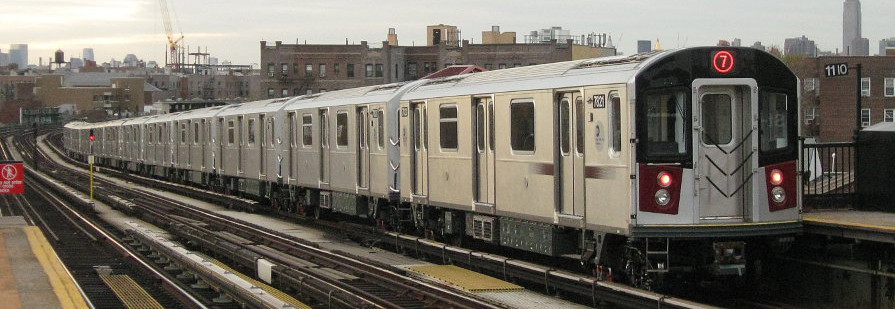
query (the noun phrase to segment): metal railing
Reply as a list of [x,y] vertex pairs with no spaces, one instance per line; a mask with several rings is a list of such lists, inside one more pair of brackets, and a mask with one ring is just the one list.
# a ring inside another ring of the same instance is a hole
[[803,204],[806,209],[831,209],[852,208],[856,206],[857,198],[857,183],[855,179],[856,167],[856,143],[852,142],[813,144],[807,144],[802,141],[801,149],[802,153],[802,164],[801,168],[803,180]]

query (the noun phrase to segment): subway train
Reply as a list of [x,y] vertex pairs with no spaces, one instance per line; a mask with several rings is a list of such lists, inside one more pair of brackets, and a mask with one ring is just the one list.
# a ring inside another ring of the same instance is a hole
[[734,47],[698,47],[640,54],[545,64],[259,101],[97,123],[71,122],[64,126],[63,140],[68,155],[83,160],[92,155],[96,164],[257,199],[275,210],[317,217],[328,212],[364,218],[385,228],[416,233],[449,242],[476,241],[551,257],[575,259],[601,277],[648,287],[670,273],[702,273],[726,277],[744,275],[767,251],[784,249],[801,229],[801,186],[798,168],[798,80],[782,61],[762,50]]

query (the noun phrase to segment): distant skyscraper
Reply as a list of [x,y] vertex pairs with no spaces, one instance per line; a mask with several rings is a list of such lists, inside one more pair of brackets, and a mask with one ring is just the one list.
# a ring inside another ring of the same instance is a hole
[[880,40],[879,45],[879,54],[877,55],[884,56],[887,54],[887,50],[895,50],[895,37],[891,37],[893,38],[884,39]]
[[843,50],[840,52],[844,55],[865,56],[868,54],[867,47],[862,46],[861,35],[862,35],[861,26],[862,22],[861,13],[861,6],[859,0],[846,0],[843,5]]
[[641,53],[650,52],[652,49],[652,42],[649,40],[638,40],[637,43],[637,53]]
[[6,53],[4,53],[0,52],[0,67],[6,67],[9,63],[9,55]]
[[801,55],[805,56],[810,57],[816,56],[816,46],[814,41],[808,39],[804,35],[799,38],[790,38],[785,40],[784,47],[784,55]]
[[14,63],[18,65],[19,70],[27,69],[28,65],[28,44],[11,44],[9,52],[9,60],[10,64]]
[[84,48],[83,51],[83,59],[86,61],[95,61],[94,52],[93,48]]
[[751,47],[751,48],[758,49],[764,51],[768,50],[766,48],[760,41],[756,41]]
[[740,47],[742,43],[741,44],[741,39],[737,38],[736,38],[731,42],[731,46],[736,47]]

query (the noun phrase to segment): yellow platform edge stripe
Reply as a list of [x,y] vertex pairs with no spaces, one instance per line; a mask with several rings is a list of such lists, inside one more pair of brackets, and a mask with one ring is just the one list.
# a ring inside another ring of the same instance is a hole
[[523,287],[492,277],[453,265],[418,265],[416,266],[407,266],[406,269],[428,276],[470,292],[493,292],[516,291],[523,290]]
[[127,308],[134,309],[165,309],[162,305],[128,275],[99,275],[103,281],[123,303]]
[[292,296],[280,290],[270,286],[263,282],[254,279],[242,273],[237,271],[216,259],[206,258],[214,264],[228,271],[260,288],[266,292],[293,306],[295,309],[312,309],[311,307],[298,300]]
[[890,231],[895,231],[895,227],[891,226],[875,225],[852,222],[837,220],[824,219],[808,217],[804,217],[803,221],[819,223],[831,225],[845,226],[858,227],[869,229],[885,230]]
[[66,309],[73,308],[89,308],[84,298],[81,294],[73,278],[71,277],[52,247],[39,228],[35,226],[23,227],[25,231],[30,245],[34,254],[47,275],[54,292],[59,300],[61,306]]

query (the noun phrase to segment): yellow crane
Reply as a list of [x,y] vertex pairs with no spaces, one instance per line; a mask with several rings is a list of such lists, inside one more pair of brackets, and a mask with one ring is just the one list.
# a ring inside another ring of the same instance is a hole
[[174,71],[178,71],[180,67],[180,51],[182,47],[180,44],[184,37],[181,30],[179,36],[174,34],[168,6],[167,0],[158,0],[163,19],[168,45],[168,51],[166,55],[166,65],[171,66]]

